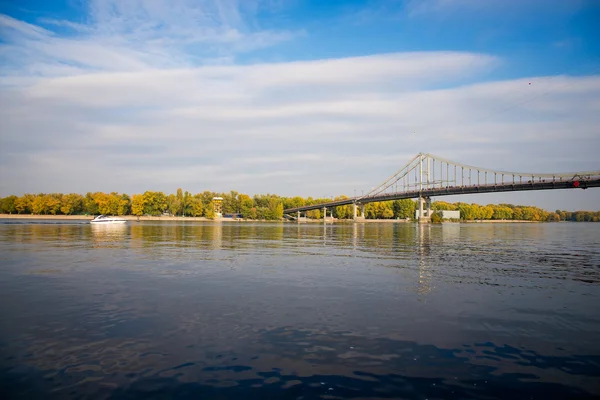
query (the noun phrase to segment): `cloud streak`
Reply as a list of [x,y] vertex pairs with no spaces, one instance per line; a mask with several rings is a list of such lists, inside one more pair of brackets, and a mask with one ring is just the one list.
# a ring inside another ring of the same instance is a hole
[[[70,75],[77,70],[69,69],[60,70],[57,66],[69,66],[84,71],[141,71],[146,69],[184,67],[233,60],[237,54],[272,46],[290,40],[303,32],[279,31],[256,28],[255,14],[261,9],[259,2],[251,0],[240,2],[232,0],[184,0],[173,2],[162,0],[93,0],[87,3],[87,24],[65,20],[41,19],[48,29],[21,21],[6,15],[0,15],[0,33],[7,44],[2,44],[2,50],[13,63],[3,70],[5,75],[26,68],[28,72],[44,76]],[[67,34],[57,35],[52,28],[67,29]]]

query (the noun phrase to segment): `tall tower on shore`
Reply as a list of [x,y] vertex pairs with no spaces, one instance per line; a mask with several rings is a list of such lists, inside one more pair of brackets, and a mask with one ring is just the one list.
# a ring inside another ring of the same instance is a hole
[[213,200],[214,209],[213,209],[216,220],[222,218],[222,206],[223,198],[221,197],[213,197],[212,202]]

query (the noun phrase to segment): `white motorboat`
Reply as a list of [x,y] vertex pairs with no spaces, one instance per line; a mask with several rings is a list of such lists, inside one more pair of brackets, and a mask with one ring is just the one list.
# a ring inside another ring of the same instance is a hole
[[122,224],[126,223],[126,220],[121,218],[105,216],[106,215],[100,215],[98,216],[89,222],[92,224],[98,225],[117,224]]

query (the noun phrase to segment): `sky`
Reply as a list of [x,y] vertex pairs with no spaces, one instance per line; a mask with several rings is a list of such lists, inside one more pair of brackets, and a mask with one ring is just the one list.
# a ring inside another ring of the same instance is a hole
[[[421,151],[466,164],[506,171],[545,173],[600,170],[600,1],[594,0],[287,0],[0,0],[0,196],[29,193],[111,191],[132,194],[152,190],[174,193],[179,187],[194,193],[205,191],[279,194],[283,196],[328,197],[366,192],[383,182]],[[455,196],[443,200],[488,203],[504,202],[567,210],[600,209],[600,189]]]

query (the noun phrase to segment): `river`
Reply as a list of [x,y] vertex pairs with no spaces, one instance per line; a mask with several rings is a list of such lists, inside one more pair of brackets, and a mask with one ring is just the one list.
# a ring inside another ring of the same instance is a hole
[[325,224],[221,222],[129,222],[123,226],[95,226],[79,221],[37,221],[1,220],[0,225],[0,389],[3,398],[186,399],[312,399],[324,398],[487,399],[582,399],[600,397],[600,224],[580,223],[420,225],[407,223]]

